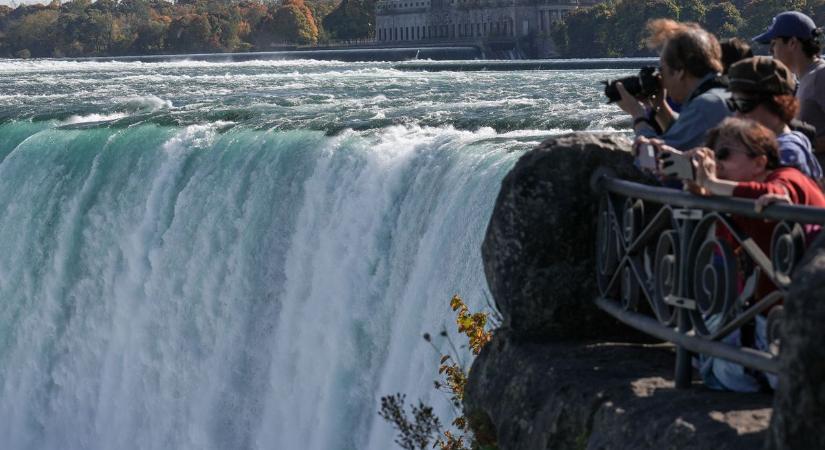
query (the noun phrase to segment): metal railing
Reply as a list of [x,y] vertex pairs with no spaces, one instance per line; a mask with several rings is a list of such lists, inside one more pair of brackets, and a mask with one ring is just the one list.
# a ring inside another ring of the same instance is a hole
[[[692,378],[691,353],[697,353],[722,358],[757,370],[777,373],[777,326],[781,318],[781,308],[776,308],[783,300],[792,281],[793,270],[803,255],[809,241],[825,221],[825,209],[790,205],[774,205],[757,214],[752,200],[723,197],[703,197],[673,189],[651,186],[618,179],[605,172],[593,176],[592,187],[601,194],[597,235],[597,276],[600,295],[596,302],[599,307],[619,320],[645,333],[674,343],[677,347],[675,378],[677,387],[689,387]],[[722,340],[769,309],[768,340],[774,343],[769,351],[731,345]],[[742,222],[753,219],[768,221],[760,225],[772,228],[770,253],[766,254],[742,228]],[[768,278],[776,289],[757,298],[759,276]]]

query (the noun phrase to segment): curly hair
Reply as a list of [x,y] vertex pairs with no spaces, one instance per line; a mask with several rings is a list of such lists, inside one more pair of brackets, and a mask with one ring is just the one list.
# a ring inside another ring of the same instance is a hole
[[789,124],[795,117],[799,109],[799,101],[792,95],[775,95],[770,97],[769,97],[763,102],[769,111],[781,118],[784,123]]
[[668,19],[656,19],[648,22],[647,27],[650,35],[646,40],[647,46],[652,49],[662,48],[661,57],[670,68],[677,70],[684,70],[695,77],[700,78],[710,73],[719,73],[723,71],[721,46],[715,36],[703,29],[697,23],[686,23],[678,22]]
[[706,145],[714,150],[717,143],[723,136],[739,140],[748,150],[748,156],[752,158],[758,157],[764,155],[767,159],[766,169],[771,170],[780,167],[779,152],[778,143],[775,134],[771,130],[755,121],[748,119],[729,117],[722,122],[719,126],[710,130],[707,138]]
[[[808,57],[811,58],[815,57],[821,54],[822,50],[822,45],[821,41],[823,34],[822,29],[815,29],[812,37],[807,39],[796,38],[800,43],[802,52]],[[780,37],[785,44],[793,37]]]

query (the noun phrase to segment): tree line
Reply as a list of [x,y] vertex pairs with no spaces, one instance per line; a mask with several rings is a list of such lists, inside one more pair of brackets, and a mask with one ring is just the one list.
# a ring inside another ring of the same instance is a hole
[[825,14],[825,0],[731,0],[727,1],[701,0],[608,0],[591,8],[576,10],[562,23],[557,24],[551,33],[561,55],[567,57],[599,57],[650,56],[654,54],[644,46],[645,23],[651,18],[669,18],[682,21],[697,22],[720,38],[740,37],[748,40],[766,30],[776,14],[789,10],[800,10],[812,17],[818,25],[822,25]]
[[[63,3],[59,0],[54,0],[49,4],[21,5],[16,8],[0,5],[0,57],[54,57],[99,56],[212,52],[266,51],[294,45],[313,45],[332,41],[361,39],[374,36],[375,0],[74,0]],[[662,17],[697,22],[721,38],[740,36],[749,38],[763,31],[777,13],[787,10],[800,10],[811,16],[819,25],[825,21],[825,0],[608,0],[593,7],[574,11],[564,21],[557,24],[551,34],[562,57],[602,57],[649,56],[654,54],[644,46],[645,24],[649,19]]]
[[59,0],[54,0],[49,4],[21,5],[16,8],[0,5],[0,57],[59,57],[128,55],[201,52],[233,52],[273,50],[286,45],[311,45],[330,41],[364,38],[373,35],[374,13],[374,0],[270,0],[179,0],[172,2],[165,0],[75,0],[63,3]]

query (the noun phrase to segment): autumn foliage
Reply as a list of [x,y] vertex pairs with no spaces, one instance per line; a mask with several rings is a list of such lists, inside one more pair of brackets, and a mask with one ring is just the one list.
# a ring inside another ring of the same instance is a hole
[[[452,429],[444,430],[439,419],[434,414],[432,408],[420,402],[417,406],[412,406],[411,417],[406,413],[405,394],[398,394],[382,397],[379,414],[396,428],[398,435],[396,442],[403,448],[411,450],[423,450],[431,447],[443,450],[490,450],[496,448],[495,443],[489,442],[491,438],[485,434],[484,443],[480,439],[475,430],[471,429],[470,422],[463,412],[463,403],[465,388],[468,378],[468,369],[462,365],[457,355],[444,354],[440,356],[439,374],[442,380],[435,381],[435,387],[448,395],[458,414],[451,424]],[[459,332],[467,337],[469,348],[473,356],[477,356],[488,342],[492,341],[493,331],[488,329],[490,315],[485,312],[472,313],[461,297],[455,295],[450,302],[451,309],[456,313],[455,323]],[[423,338],[432,344],[432,337],[426,333]],[[447,337],[446,330],[440,334]]]
[[54,0],[49,4],[20,5],[15,9],[0,4],[0,57],[56,57],[159,54],[168,53],[262,51],[300,45],[313,45],[338,34],[335,29],[325,30],[321,25],[323,18],[335,11],[339,0],[286,0],[279,2],[268,0],[180,0],[173,2],[162,0],[75,0],[64,3]]

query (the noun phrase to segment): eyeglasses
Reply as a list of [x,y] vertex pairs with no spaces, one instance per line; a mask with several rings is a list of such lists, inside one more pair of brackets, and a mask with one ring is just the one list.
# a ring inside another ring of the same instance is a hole
[[715,159],[719,161],[723,161],[729,158],[732,154],[737,153],[741,153],[745,154],[749,157],[756,157],[752,152],[746,150],[730,148],[731,147],[722,147],[714,150]]
[[756,98],[738,98],[732,97],[727,100],[727,105],[731,111],[739,112],[745,114],[750,112],[754,110],[762,103],[762,99]]

